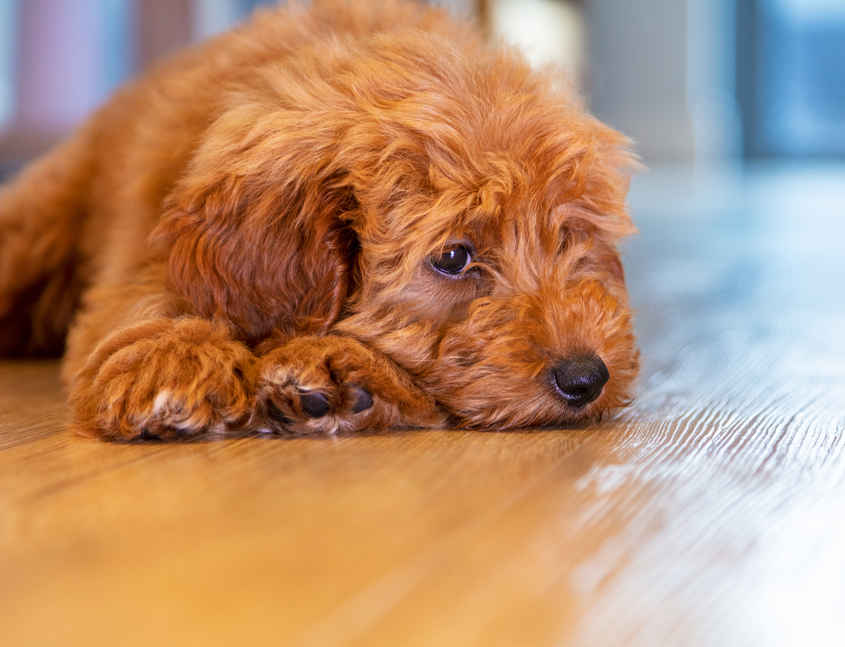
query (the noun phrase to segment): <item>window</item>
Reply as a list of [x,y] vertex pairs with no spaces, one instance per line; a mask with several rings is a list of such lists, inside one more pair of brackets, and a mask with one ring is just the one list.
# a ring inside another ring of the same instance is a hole
[[744,149],[747,157],[828,157],[845,155],[845,4],[840,0],[750,0],[737,2],[737,86],[743,118]]

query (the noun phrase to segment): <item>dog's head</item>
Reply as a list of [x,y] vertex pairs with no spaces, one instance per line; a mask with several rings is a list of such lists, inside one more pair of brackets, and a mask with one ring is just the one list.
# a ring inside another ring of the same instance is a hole
[[491,52],[479,46],[468,54],[425,34],[411,31],[401,37],[375,37],[363,53],[337,43],[292,71],[266,70],[259,83],[240,88],[197,150],[192,167],[171,195],[162,227],[171,243],[171,280],[202,315],[227,318],[246,340],[257,343],[268,335],[335,331],[365,340],[403,367],[450,412],[458,424],[481,427],[558,424],[596,415],[625,403],[639,364],[617,241],[633,230],[624,205],[631,162],[626,139],[588,115],[573,97],[509,52]]

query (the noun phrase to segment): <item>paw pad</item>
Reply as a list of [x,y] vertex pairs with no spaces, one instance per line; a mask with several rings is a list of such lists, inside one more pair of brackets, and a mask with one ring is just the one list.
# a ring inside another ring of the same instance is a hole
[[305,392],[300,394],[300,404],[304,413],[313,418],[320,418],[326,415],[331,409],[327,396],[319,391]]
[[373,400],[371,394],[364,388],[357,386],[353,386],[352,391],[354,398],[354,403],[352,409],[352,413],[359,413],[373,407]]

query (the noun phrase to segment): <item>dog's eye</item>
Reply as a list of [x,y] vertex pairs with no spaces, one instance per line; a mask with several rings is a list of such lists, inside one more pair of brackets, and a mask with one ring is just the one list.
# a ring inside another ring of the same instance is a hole
[[440,273],[452,277],[456,277],[462,273],[472,260],[472,255],[471,251],[467,245],[459,244],[446,248],[442,254],[430,257],[429,261],[432,267]]

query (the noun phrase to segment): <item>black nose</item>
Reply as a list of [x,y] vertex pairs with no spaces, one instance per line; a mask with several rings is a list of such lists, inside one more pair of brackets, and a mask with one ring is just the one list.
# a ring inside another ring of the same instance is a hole
[[595,355],[588,355],[562,361],[553,368],[552,372],[554,384],[559,394],[571,407],[578,408],[584,407],[598,397],[609,378],[609,372],[603,361]]

